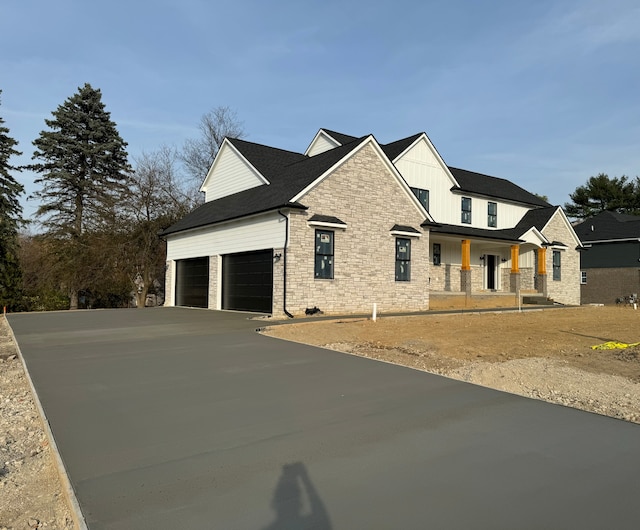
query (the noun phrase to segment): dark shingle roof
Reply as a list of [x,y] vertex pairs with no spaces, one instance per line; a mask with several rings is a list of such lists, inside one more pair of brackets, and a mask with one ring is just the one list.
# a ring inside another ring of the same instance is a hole
[[420,234],[421,232],[418,230],[412,227],[407,225],[403,225],[395,224],[391,229],[392,232],[395,231]]
[[532,227],[536,227],[540,232],[559,208],[556,206],[550,206],[546,207],[529,210],[512,230],[517,233],[518,236],[522,235]]
[[409,137],[387,144],[380,146],[390,160],[392,161],[396,158],[417,140],[423,133],[419,133]]
[[442,224],[435,226],[423,222],[423,226],[430,226],[430,231],[433,233],[440,233],[450,235],[463,236],[484,239],[511,241],[511,242],[516,243],[520,241],[518,238],[521,233],[517,234],[514,229],[495,230],[475,228],[470,226],[463,226],[447,224]]
[[310,222],[317,222],[337,224],[346,225],[347,223],[338,218],[334,216],[323,215],[319,214],[315,214],[307,220]]
[[323,128],[322,130],[342,145],[345,145],[354,141],[359,138]]
[[613,212],[604,211],[591,218],[587,219],[574,227],[576,233],[582,242],[622,239],[627,239],[640,238],[640,216],[635,216]]
[[165,230],[164,235],[240,218],[248,215],[270,211],[285,207],[304,208],[300,203],[290,203],[291,199],[360,144],[364,139],[319,154],[312,157],[268,147],[237,139],[229,140],[232,145],[269,181],[270,185],[263,185],[212,201],[205,203]]
[[449,167],[449,169],[456,180],[459,184],[461,188],[453,188],[453,191],[466,192],[518,202],[535,206],[546,207],[550,206],[550,204],[512,182],[505,179],[490,176],[457,168]]

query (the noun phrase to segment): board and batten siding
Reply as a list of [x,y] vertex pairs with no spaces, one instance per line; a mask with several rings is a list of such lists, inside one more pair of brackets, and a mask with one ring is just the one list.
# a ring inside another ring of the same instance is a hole
[[205,202],[212,201],[229,195],[265,184],[261,176],[241,157],[228,145],[224,145],[216,160],[212,169],[212,173],[208,177],[204,185],[205,197]]
[[324,134],[320,134],[315,140],[308,150],[308,155],[313,156],[327,151],[335,148],[341,145],[327,138]]
[[437,222],[456,225],[462,225],[461,218],[461,198],[467,196],[472,199],[472,221],[471,226],[478,228],[493,229],[488,224],[488,202],[497,202],[497,229],[511,228],[516,225],[530,208],[491,198],[480,197],[450,192],[454,182],[448,175],[447,171],[426,141],[422,139],[398,159],[395,164],[409,186],[429,190],[430,204],[429,212]]
[[221,255],[242,252],[283,247],[285,241],[286,221],[276,212],[244,219],[237,221],[171,235],[167,237],[167,260],[177,260],[197,257]]

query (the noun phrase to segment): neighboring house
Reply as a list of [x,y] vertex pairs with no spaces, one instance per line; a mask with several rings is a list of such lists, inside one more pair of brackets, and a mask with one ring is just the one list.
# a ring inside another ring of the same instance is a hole
[[206,203],[166,230],[167,249],[166,304],[281,314],[304,314],[306,309],[316,307],[327,313],[370,312],[375,302],[380,312],[428,310],[430,292],[463,293],[537,291],[563,304],[580,304],[578,240],[563,211],[506,180],[448,167],[424,132],[383,146],[372,135],[355,137],[321,129],[304,153],[296,153],[227,137],[203,182]]
[[574,229],[586,249],[581,254],[581,294],[583,303],[615,303],[616,299],[640,294],[640,217],[605,211],[576,225]]

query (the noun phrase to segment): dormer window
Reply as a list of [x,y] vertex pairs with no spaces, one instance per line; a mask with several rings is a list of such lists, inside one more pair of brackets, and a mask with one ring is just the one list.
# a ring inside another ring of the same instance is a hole
[[472,215],[471,217],[472,209],[472,202],[471,198],[462,197],[461,202],[461,222],[465,224],[471,224],[472,220]]

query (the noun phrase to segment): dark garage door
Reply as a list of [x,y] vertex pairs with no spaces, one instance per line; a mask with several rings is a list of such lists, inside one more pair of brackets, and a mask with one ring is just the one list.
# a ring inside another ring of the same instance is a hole
[[261,251],[231,254],[223,256],[222,278],[222,308],[230,310],[250,311],[272,313],[273,275],[273,253],[271,249]]
[[179,260],[176,263],[176,306],[182,306],[208,308],[209,276],[209,257],[202,257],[193,259]]

